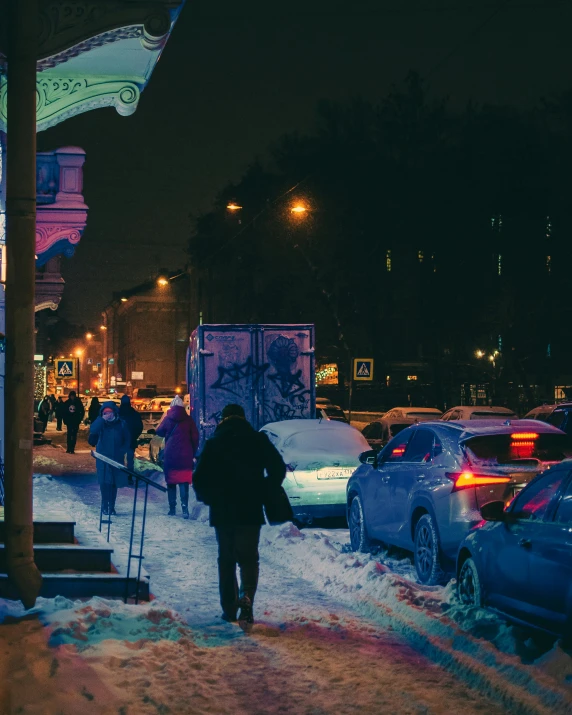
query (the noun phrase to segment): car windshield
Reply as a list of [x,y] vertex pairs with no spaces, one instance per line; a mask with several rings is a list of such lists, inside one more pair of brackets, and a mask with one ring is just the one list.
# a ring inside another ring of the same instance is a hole
[[331,419],[346,421],[345,415],[342,409],[338,408],[325,407],[325,412],[327,416]]
[[410,422],[406,422],[408,423],[399,423],[391,424],[389,428],[390,435],[393,437],[406,428],[412,425],[411,424]]
[[299,454],[322,452],[357,455],[364,451],[369,449],[369,445],[361,433],[348,427],[347,429],[330,429],[326,428],[306,431],[297,433],[287,438],[284,443],[284,449]]
[[498,412],[486,411],[480,412],[473,412],[470,416],[470,420],[495,419],[500,419],[504,418],[508,419],[513,418],[513,419],[518,417],[515,413],[507,411]]
[[572,455],[572,443],[570,437],[564,434],[547,434],[523,433],[490,435],[474,437],[464,443],[465,450],[470,463],[474,466],[504,466],[537,467],[539,462],[558,462]]
[[140,388],[137,393],[137,398],[154,398],[156,395],[156,391],[152,389],[150,389]]

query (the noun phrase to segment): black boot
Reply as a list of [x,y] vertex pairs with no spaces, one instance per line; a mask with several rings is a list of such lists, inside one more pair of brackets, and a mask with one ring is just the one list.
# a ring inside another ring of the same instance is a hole
[[170,506],[169,509],[168,516],[175,516],[176,514],[176,507],[174,506]]
[[251,600],[248,596],[243,596],[239,601],[240,612],[238,618],[238,622],[243,622],[249,625],[254,623],[253,614],[253,608]]
[[189,515],[188,506],[183,505],[182,508],[183,519],[187,520],[189,519]]

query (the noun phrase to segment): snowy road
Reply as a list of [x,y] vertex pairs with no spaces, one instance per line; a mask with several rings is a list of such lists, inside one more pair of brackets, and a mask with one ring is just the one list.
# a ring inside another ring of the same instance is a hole
[[[157,602],[142,609],[154,624],[158,607],[173,609],[187,623],[183,627],[172,613],[161,621],[169,634],[154,633],[154,648],[133,652],[118,621],[133,621],[132,606],[115,614],[113,628],[102,617],[93,622],[93,603],[79,615],[76,607],[63,617],[57,608],[49,622],[63,633],[61,643],[77,645],[79,632],[89,647],[82,649],[82,660],[105,671],[107,683],[111,677],[118,692],[136,699],[140,708],[128,712],[380,713],[472,713],[477,712],[572,713],[572,659],[557,646],[543,655],[534,641],[489,613],[464,611],[455,604],[452,587],[422,588],[411,580],[414,572],[407,561],[349,553],[347,530],[298,530],[292,525],[264,527],[261,540],[261,583],[255,606],[256,624],[250,635],[221,621],[216,580],[216,542],[203,506],[191,506],[192,520],[167,517],[166,495],[151,489],[145,545],[145,564]],[[49,507],[75,515],[80,535],[96,535],[100,493],[93,475],[35,478],[35,494],[39,509]],[[129,534],[131,494],[127,489],[118,499],[118,514],[112,526],[112,544],[120,561],[125,557]],[[120,669],[103,667],[113,656],[122,664]],[[136,640],[142,638],[139,625],[128,637]]]

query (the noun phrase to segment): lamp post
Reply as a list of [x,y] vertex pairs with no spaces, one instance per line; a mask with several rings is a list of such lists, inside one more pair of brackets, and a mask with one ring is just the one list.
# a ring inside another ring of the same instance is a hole
[[7,271],[6,296],[6,331],[7,337],[5,378],[6,412],[11,416],[6,426],[5,455],[5,493],[6,558],[8,575],[25,607],[32,608],[40,591],[42,578],[34,562],[33,539],[32,437],[33,427],[32,411],[34,388],[34,352],[36,213],[36,66],[38,46],[38,0],[11,0],[6,4],[9,15],[8,33],[8,99],[9,145],[7,153],[6,192],[6,243],[10,262]]

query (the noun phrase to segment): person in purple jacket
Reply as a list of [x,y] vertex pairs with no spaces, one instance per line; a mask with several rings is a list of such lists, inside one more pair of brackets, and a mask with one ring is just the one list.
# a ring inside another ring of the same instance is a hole
[[199,434],[195,423],[191,416],[187,414],[182,399],[177,395],[173,400],[169,409],[156,431],[157,435],[163,437],[165,441],[163,457],[163,469],[168,490],[169,509],[168,516],[176,515],[177,485],[179,485],[179,493],[184,520],[189,518],[188,506],[189,494],[189,487],[192,482],[193,472],[193,463],[199,440]]

